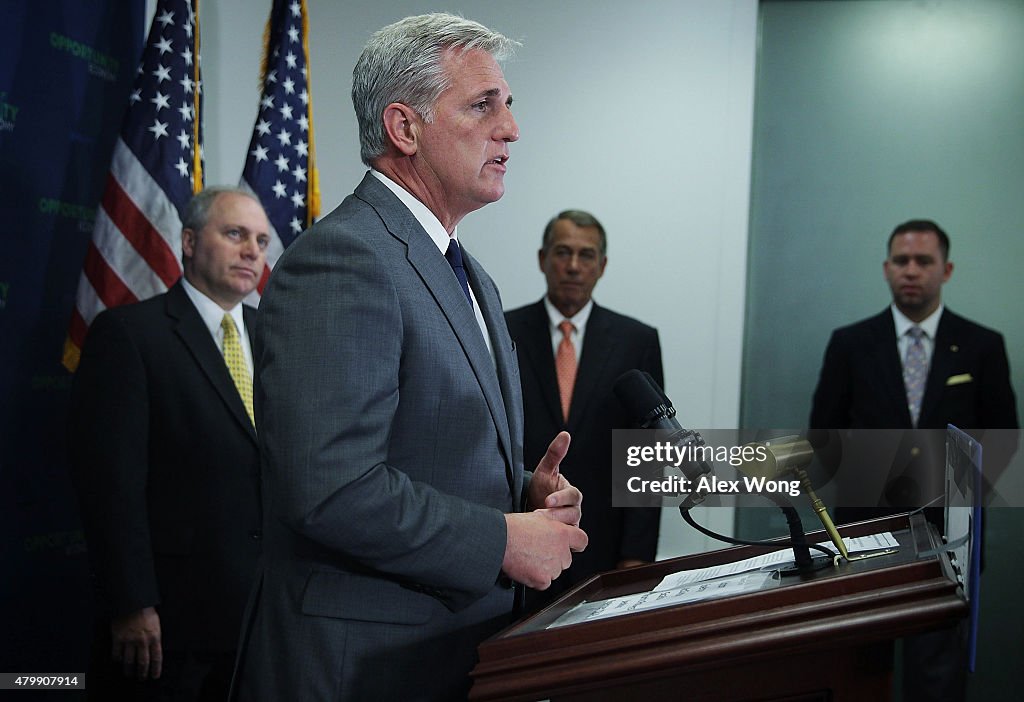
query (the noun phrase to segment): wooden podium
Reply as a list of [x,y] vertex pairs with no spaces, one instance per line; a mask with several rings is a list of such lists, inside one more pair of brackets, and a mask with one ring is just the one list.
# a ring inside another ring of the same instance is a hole
[[[840,527],[844,537],[891,531],[901,545],[898,554],[845,563],[812,574],[786,577],[779,586],[733,597],[667,607],[550,629],[548,625],[579,602],[600,600],[650,590],[667,574],[741,560],[767,551],[756,547],[735,547],[597,575],[537,614],[513,625],[479,646],[480,661],[472,673],[471,700],[622,700],[650,702],[657,700],[729,701],[750,700],[804,701],[885,700],[890,698],[894,639],[907,635],[954,624],[969,613],[947,555],[924,555],[941,543],[933,528],[919,515],[901,515]],[[812,543],[828,540],[820,531],[807,536]]]

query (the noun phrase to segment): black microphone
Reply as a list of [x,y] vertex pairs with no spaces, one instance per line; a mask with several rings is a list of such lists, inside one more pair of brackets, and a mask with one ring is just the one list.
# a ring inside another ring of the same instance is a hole
[[[684,429],[675,418],[676,411],[671,402],[660,387],[648,373],[633,368],[621,375],[615,382],[613,388],[615,395],[639,427],[645,429],[654,429],[663,435],[661,440],[666,441],[681,449],[691,446],[700,447],[707,445],[699,432]],[[692,485],[698,485],[699,477],[713,473],[711,467],[703,460],[682,463],[679,468]],[[702,501],[707,493],[696,490],[687,495],[687,501],[691,506]]]

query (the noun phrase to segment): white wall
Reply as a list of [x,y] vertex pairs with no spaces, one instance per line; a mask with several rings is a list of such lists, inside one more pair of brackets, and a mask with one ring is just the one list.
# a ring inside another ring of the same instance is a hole
[[[308,0],[311,25],[310,53],[315,135],[325,215],[349,193],[362,176],[355,121],[349,97],[351,69],[369,33],[405,15],[444,9],[465,15],[524,43],[517,57],[505,66],[523,138],[512,146],[504,199],[463,219],[459,237],[497,281],[508,309],[540,298],[544,286],[535,261],[543,225],[557,211],[570,207],[590,210],[603,221],[609,236],[609,266],[594,295],[600,303],[658,326],[662,337],[667,393],[673,398],[683,424],[699,428],[734,428],[738,423],[757,17],[757,0],[648,0],[630,3],[619,0],[524,0],[503,4],[472,0],[446,7],[410,0]],[[202,66],[206,84],[205,150],[208,184],[237,182],[256,113],[260,43],[271,0],[204,0],[201,4]],[[683,525],[677,513],[665,511],[659,557],[716,547]],[[697,519],[731,533],[732,514],[718,509]]]

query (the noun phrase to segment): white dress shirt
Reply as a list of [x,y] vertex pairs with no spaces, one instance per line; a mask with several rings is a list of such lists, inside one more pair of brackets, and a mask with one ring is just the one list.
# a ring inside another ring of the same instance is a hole
[[223,354],[224,331],[221,325],[225,313],[230,314],[238,331],[243,354],[251,378],[253,375],[253,357],[248,335],[244,322],[243,305],[240,303],[230,310],[225,310],[219,305],[192,285],[184,276],[182,282],[183,288],[197,310],[216,344]]

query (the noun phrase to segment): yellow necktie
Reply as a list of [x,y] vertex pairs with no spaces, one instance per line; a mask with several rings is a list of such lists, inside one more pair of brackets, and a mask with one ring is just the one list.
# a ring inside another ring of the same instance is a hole
[[254,425],[252,381],[244,356],[237,329],[233,319],[230,314],[225,314],[222,320],[221,326],[224,333],[223,346],[223,355],[231,376],[240,395],[247,413]]

